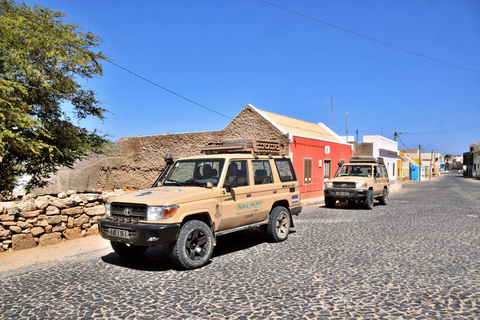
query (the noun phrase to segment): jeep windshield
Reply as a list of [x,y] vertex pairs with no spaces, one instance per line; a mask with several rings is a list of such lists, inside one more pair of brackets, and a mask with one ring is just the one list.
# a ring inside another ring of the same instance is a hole
[[209,181],[214,187],[218,185],[218,181],[224,165],[224,159],[196,159],[194,160],[180,160],[176,162],[163,183],[163,186],[200,186],[205,187]]
[[344,165],[337,173],[335,177],[344,176],[358,176],[367,177],[372,176],[372,166],[370,165]]

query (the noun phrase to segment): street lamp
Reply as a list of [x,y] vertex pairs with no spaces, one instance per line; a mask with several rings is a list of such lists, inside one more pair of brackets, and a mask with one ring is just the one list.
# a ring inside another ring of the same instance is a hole
[[401,134],[403,134],[403,131],[402,131],[398,133],[396,132],[398,131],[395,131],[394,136],[394,141],[397,141],[397,137]]
[[332,119],[332,131],[334,130],[334,126],[333,111],[333,95],[331,95],[331,99],[330,101],[326,101],[326,103],[331,103],[331,107]]

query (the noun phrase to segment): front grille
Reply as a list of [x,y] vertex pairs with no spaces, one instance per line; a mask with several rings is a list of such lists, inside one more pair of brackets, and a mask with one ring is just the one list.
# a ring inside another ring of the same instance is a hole
[[147,210],[148,206],[144,204],[120,203],[113,202],[111,206],[111,210],[112,216],[115,222],[116,221],[130,223],[137,223],[142,220],[146,220],[147,216]]
[[354,182],[334,182],[333,185],[334,188],[354,188],[356,187],[356,183]]

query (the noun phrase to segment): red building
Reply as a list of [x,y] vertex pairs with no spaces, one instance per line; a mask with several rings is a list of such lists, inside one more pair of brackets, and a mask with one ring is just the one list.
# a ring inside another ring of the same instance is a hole
[[284,134],[288,134],[290,154],[297,177],[301,186],[302,199],[306,199],[318,197],[323,197],[324,182],[334,176],[338,168],[338,162],[348,163],[353,153],[353,146],[341,138],[322,123],[316,124],[260,110],[250,106],[279,130]]

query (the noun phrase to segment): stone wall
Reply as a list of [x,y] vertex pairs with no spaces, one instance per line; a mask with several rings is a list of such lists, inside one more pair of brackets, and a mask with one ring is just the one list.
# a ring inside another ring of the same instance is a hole
[[87,194],[77,194],[74,190],[67,193],[60,193],[56,196],[44,196],[36,197],[29,195],[25,196],[21,201],[0,203],[0,252],[11,250],[19,250],[58,243],[64,240],[70,240],[90,235],[98,234],[98,220],[104,217],[105,213],[104,203],[117,193]]
[[63,168],[55,176],[48,187],[32,190],[36,195],[55,194],[65,190],[74,189],[80,192],[98,192],[122,189],[129,191],[149,188],[153,183],[166,165],[164,159],[165,154],[169,153],[176,159],[201,154],[202,147],[209,143],[219,143],[227,139],[254,139],[277,140],[284,148],[288,149],[289,138],[288,134],[284,134],[248,105],[222,130],[215,131],[154,135],[123,138],[112,147],[104,155],[92,157],[75,164],[74,169]]

